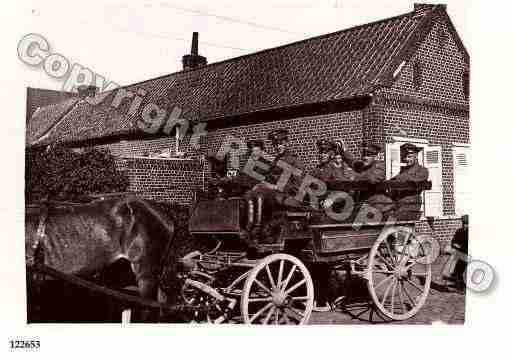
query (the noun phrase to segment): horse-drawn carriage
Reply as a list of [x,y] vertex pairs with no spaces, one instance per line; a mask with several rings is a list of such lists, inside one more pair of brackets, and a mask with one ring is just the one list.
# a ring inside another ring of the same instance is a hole
[[[324,284],[312,281],[311,270],[320,267],[348,271],[366,280],[370,297],[376,308],[386,317],[393,320],[403,320],[414,316],[424,304],[429,293],[431,278],[430,244],[425,236],[416,235],[414,229],[415,217],[392,222],[392,216],[375,221],[362,219],[361,212],[366,205],[358,200],[367,186],[355,182],[341,185],[355,202],[351,215],[344,221],[331,220],[323,209],[301,208],[281,208],[268,215],[267,226],[263,232],[272,239],[262,238],[257,245],[257,256],[248,251],[247,241],[250,211],[247,199],[243,197],[215,198],[198,198],[192,208],[189,229],[193,236],[210,244],[210,249],[203,253],[196,251],[182,258],[183,270],[180,274],[184,282],[181,295],[186,304],[200,308],[206,304],[215,309],[199,320],[203,320],[216,323],[234,321],[252,324],[303,324],[308,322],[314,306],[314,286]],[[388,181],[380,185],[383,192],[403,190],[420,192],[430,187],[430,182],[418,184]]]

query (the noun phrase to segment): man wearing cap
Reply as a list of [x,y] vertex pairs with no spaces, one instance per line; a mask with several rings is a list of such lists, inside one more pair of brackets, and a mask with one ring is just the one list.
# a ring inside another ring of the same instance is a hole
[[[270,179],[277,183],[284,169],[279,166],[278,162],[281,161],[285,162],[292,167],[302,172],[304,170],[304,166],[297,156],[289,148],[289,133],[287,129],[280,129],[270,133],[268,137],[277,153],[272,165],[270,173]],[[290,185],[292,186],[299,183],[296,176],[292,176]],[[298,186],[294,187],[289,188],[297,190]]]
[[[401,167],[400,173],[391,179],[394,181],[417,183],[427,181],[429,177],[429,171],[418,163],[418,153],[423,149],[410,143],[404,143],[400,148],[401,162],[405,162],[406,166]],[[402,190],[395,193],[396,204],[397,210],[396,215],[397,219],[407,220],[412,219],[416,219],[420,216],[421,200],[420,192],[417,190]]]
[[[290,206],[300,206],[300,204],[294,197],[300,185],[300,181],[298,178],[302,173],[304,169],[303,164],[293,152],[288,147],[289,143],[288,130],[284,129],[279,129],[270,133],[268,137],[277,153],[272,162],[266,176],[265,182],[257,183],[247,195],[252,198],[256,199],[254,227],[252,235],[261,236],[260,230],[262,223],[263,208],[265,207],[267,213],[272,213],[274,207],[281,205]],[[286,184],[281,188],[278,187],[278,182],[284,171],[284,166],[292,168],[298,175],[291,175]]]
[[312,172],[312,176],[326,183],[327,183],[333,180],[333,174],[334,176],[333,167],[331,166],[331,162],[333,155],[334,149],[332,143],[324,139],[318,139],[317,144],[319,163]]
[[[271,132],[268,137],[277,153],[273,161],[265,182],[258,184],[254,190],[269,194],[274,198],[277,203],[282,204],[293,204],[292,200],[299,188],[300,182],[299,178],[304,170],[304,165],[294,153],[288,148],[289,144],[289,137],[288,130],[284,129],[280,129]],[[299,174],[290,176],[284,187],[280,189],[277,184],[284,171],[284,166],[292,168],[294,172]]]
[[254,186],[261,182],[258,177],[265,177],[268,175],[268,171],[266,170],[265,166],[257,166],[253,165],[257,162],[260,162],[268,165],[264,158],[264,141],[259,139],[255,139],[249,140],[246,144],[250,152],[247,164],[245,165],[251,165],[251,172],[246,173],[246,168],[241,171],[239,181],[247,190],[251,190]]
[[[386,179],[386,167],[384,161],[378,160],[377,159],[378,154],[383,151],[382,145],[374,144],[368,144],[364,143],[362,154],[362,161],[360,162],[355,161],[353,166],[359,170],[354,179],[357,181],[367,182],[372,185],[376,185]],[[371,188],[362,196],[361,200],[367,202],[368,205],[379,211],[383,215],[388,215],[393,208],[393,201],[386,195],[372,188]]]
[[384,150],[382,148],[379,144],[368,144],[364,143],[362,151],[362,161],[354,161],[353,165],[358,171],[355,180],[362,181],[367,181],[370,183],[375,184],[384,181],[386,177],[386,169],[384,161],[377,160],[377,155]]
[[334,155],[333,159],[331,163],[332,171],[332,180],[337,181],[353,181],[356,176],[356,172],[350,166],[355,162],[354,158],[352,154],[346,150],[344,142],[341,140],[334,140],[333,143],[334,151]]

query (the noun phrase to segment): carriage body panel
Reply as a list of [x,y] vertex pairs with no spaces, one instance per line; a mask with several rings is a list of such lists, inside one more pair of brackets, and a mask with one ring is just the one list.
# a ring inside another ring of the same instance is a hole
[[209,199],[198,201],[194,207],[189,222],[189,230],[192,234],[207,233],[217,234],[222,233],[237,233],[243,230],[246,223],[246,202],[241,198],[233,198],[224,200],[214,199]]

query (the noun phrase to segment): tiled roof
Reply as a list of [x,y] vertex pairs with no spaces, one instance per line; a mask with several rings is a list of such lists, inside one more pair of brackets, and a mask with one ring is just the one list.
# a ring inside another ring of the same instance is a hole
[[36,110],[43,107],[53,104],[61,102],[67,99],[77,97],[79,93],[71,92],[66,92],[47,89],[33,88],[27,87],[27,101],[26,118],[27,122],[28,122]]
[[71,98],[58,103],[50,105],[40,108],[33,114],[31,119],[26,123],[26,144],[30,145],[43,136],[53,127],[58,124],[58,121],[71,111],[79,99],[75,98]]
[[[143,89],[147,93],[141,106],[152,102],[168,112],[176,106],[204,121],[226,118],[260,111],[284,108],[346,99],[371,93],[378,87],[391,85],[393,73],[402,61],[418,46],[431,27],[435,16],[447,16],[444,7],[435,6],[432,11],[413,12],[368,24],[208,65],[191,71],[183,71],[124,87],[126,91],[136,92]],[[131,100],[124,100],[117,109],[111,105],[116,89],[100,105],[91,105],[82,101],[60,120],[47,136],[38,143],[42,144],[56,141],[69,142],[129,134],[139,131],[137,124],[140,114],[128,115]]]

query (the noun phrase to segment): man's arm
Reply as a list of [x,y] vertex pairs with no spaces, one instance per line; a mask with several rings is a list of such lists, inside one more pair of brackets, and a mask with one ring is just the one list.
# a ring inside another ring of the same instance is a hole
[[375,165],[367,177],[367,179],[369,182],[374,184],[382,182],[386,179],[386,170],[384,162],[379,161],[375,163]]
[[345,150],[342,153],[342,155],[343,161],[347,163],[350,167],[354,169],[354,165],[356,161],[356,159],[354,155],[350,152]]
[[416,182],[420,182],[427,181],[429,177],[429,172],[425,167],[421,166],[419,166],[418,170],[414,172],[413,176],[412,177],[410,180]]

